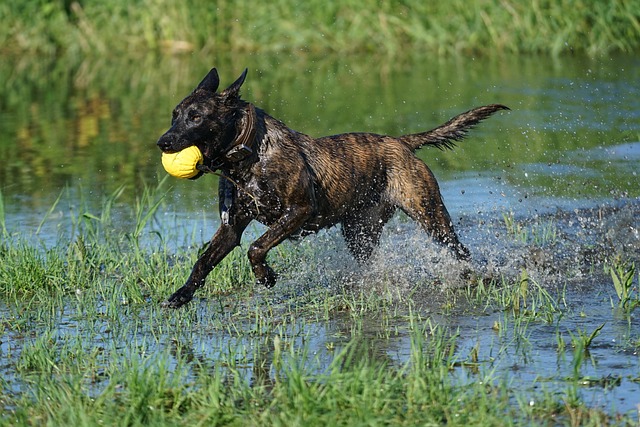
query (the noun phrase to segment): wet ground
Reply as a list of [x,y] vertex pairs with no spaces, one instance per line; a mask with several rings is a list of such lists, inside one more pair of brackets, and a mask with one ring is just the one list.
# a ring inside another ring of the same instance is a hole
[[[460,277],[470,267],[457,264],[402,215],[396,216],[385,230],[381,246],[368,266],[357,266],[351,261],[337,229],[331,230],[297,243],[287,243],[296,258],[288,263],[278,262],[282,281],[272,290],[256,288],[253,296],[238,298],[231,296],[197,298],[188,310],[191,326],[181,331],[181,321],[159,311],[155,300],[131,310],[122,304],[120,319],[129,326],[116,326],[111,315],[92,315],[72,297],[51,317],[24,313],[17,315],[14,309],[0,304],[5,331],[0,347],[4,362],[0,365],[5,393],[19,393],[24,385],[13,370],[25,349],[45,333],[62,342],[82,341],[86,349],[104,348],[122,352],[134,351],[149,355],[170,349],[183,358],[184,354],[206,366],[232,365],[251,381],[263,381],[271,375],[272,339],[275,335],[294,346],[309,348],[307,364],[322,373],[344,345],[355,340],[361,354],[398,366],[408,363],[411,355],[411,328],[408,316],[418,316],[418,324],[443,326],[456,340],[453,380],[461,382],[504,383],[530,397],[533,406],[543,393],[553,394],[577,382],[579,395],[587,404],[614,413],[636,413],[640,400],[640,308],[628,311],[621,309],[610,276],[603,266],[617,255],[638,262],[640,245],[636,219],[640,214],[639,200],[621,199],[604,204],[512,218],[514,225],[496,212],[458,215],[458,231],[473,253],[472,269],[478,276],[505,281],[504,290],[473,297],[473,291],[467,292],[468,280]],[[330,309],[326,315],[317,305],[325,294],[353,295],[354,299],[378,294],[385,307],[360,316],[352,308]],[[528,293],[516,311],[511,284],[521,279],[526,271]],[[587,349],[579,347],[580,339],[598,331]],[[265,311],[259,318],[252,318],[256,306]],[[638,301],[637,276],[634,283],[635,297]],[[108,312],[107,307],[95,307],[91,310]],[[106,367],[96,366],[96,376]],[[98,381],[94,386],[97,393],[102,385]]]

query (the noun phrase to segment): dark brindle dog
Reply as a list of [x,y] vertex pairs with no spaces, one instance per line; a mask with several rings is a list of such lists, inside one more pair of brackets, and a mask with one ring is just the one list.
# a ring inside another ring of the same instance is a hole
[[359,260],[366,260],[378,243],[383,226],[399,207],[438,242],[450,248],[457,259],[468,259],[469,251],[458,241],[450,217],[443,203],[435,177],[427,166],[414,155],[414,151],[423,145],[432,145],[441,149],[452,148],[455,141],[461,140],[469,129],[499,110],[508,109],[502,105],[490,105],[472,109],[427,132],[395,137],[366,133],[349,133],[315,139],[288,128],[285,124],[240,98],[239,92],[246,76],[247,70],[225,90],[218,92],[219,78],[216,69],[212,69],[192,93],[179,103],[173,112],[171,127],[156,143],[163,152],[176,152],[195,144],[203,154],[204,161],[198,168],[202,173],[219,171],[219,204],[222,223],[204,252],[196,262],[186,284],[171,295],[164,305],[176,308],[190,301],[196,290],[204,285],[206,277],[218,263],[240,243],[242,233],[253,219],[267,226],[268,230],[249,246],[248,257],[257,282],[271,288],[276,282],[276,275],[266,261],[268,251],[288,238],[308,234],[340,223],[349,251]]

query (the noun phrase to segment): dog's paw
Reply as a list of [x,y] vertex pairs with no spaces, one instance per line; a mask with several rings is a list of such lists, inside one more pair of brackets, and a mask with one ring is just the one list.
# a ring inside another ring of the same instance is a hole
[[162,302],[162,307],[175,309],[180,307],[190,302],[193,298],[193,292],[188,291],[183,288],[181,288],[169,297],[166,301]]
[[275,272],[268,266],[266,266],[265,270],[265,274],[261,277],[257,277],[256,280],[256,284],[264,286],[269,289],[273,287],[276,283],[277,279],[277,276]]
[[460,244],[454,246],[450,246],[450,247],[454,254],[457,260],[462,261],[470,261],[471,257],[471,253],[470,252],[464,245]]

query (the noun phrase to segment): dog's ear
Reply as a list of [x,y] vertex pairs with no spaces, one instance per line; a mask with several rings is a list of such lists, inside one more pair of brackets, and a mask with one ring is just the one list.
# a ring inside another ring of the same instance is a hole
[[222,92],[221,94],[227,97],[233,97],[238,98],[239,96],[240,88],[244,82],[248,71],[247,67],[245,69],[238,79]]
[[215,93],[218,88],[219,84],[219,77],[216,68],[212,68],[209,72],[199,84],[195,90],[203,90],[208,92]]

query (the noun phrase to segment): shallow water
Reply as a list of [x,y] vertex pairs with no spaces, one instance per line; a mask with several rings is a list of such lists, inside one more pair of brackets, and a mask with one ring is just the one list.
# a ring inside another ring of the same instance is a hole
[[[460,112],[477,105],[500,102],[513,109],[481,124],[451,153],[426,148],[419,152],[445,187],[449,210],[506,206],[518,210],[511,202],[534,194],[551,206],[560,201],[607,199],[626,192],[631,198],[640,195],[637,184],[640,123],[638,88],[639,61],[634,57],[593,58],[573,57],[558,59],[529,57],[465,58],[436,60],[417,58],[392,64],[368,63],[366,58],[298,58],[289,62],[279,56],[237,59],[232,63],[223,58],[200,63],[192,58],[173,61],[149,57],[136,62],[87,61],[79,64],[29,62],[0,64],[0,75],[6,83],[0,95],[0,157],[0,181],[8,223],[26,231],[39,223],[61,193],[69,205],[88,205],[89,209],[99,209],[103,198],[125,185],[121,203],[132,203],[143,182],[154,185],[163,175],[155,142],[169,124],[171,110],[213,64],[218,67],[223,85],[234,80],[244,64],[250,68],[243,95],[295,129],[316,136],[351,131],[367,131],[396,135],[429,129]],[[175,188],[169,210],[180,200],[180,212],[201,212],[215,185],[209,178],[193,182],[170,181]],[[65,203],[53,213],[65,215],[68,207]],[[507,192],[508,205],[495,197]]]
[[[488,276],[517,279],[525,268],[531,280],[555,296],[558,305],[549,322],[519,318],[506,311],[487,311],[460,301],[447,305],[450,294],[435,282],[455,286],[460,271],[409,221],[400,214],[386,227],[380,248],[367,268],[353,265],[335,228],[290,246],[299,249],[300,259],[281,272],[282,281],[272,290],[255,289],[257,300],[285,311],[299,296],[322,288],[383,293],[391,286],[400,301],[410,292],[420,315],[459,333],[457,353],[462,363],[477,346],[479,371],[461,363],[452,374],[462,384],[471,381],[506,381],[514,388],[533,392],[560,389],[575,373],[571,336],[604,325],[578,370],[586,383],[579,389],[586,403],[618,413],[636,413],[640,404],[640,326],[637,309],[626,317],[617,310],[612,282],[601,263],[619,253],[640,266],[640,187],[638,183],[640,148],[640,59],[624,56],[608,58],[462,58],[446,60],[419,58],[381,66],[364,58],[220,58],[213,64],[187,57],[174,60],[147,58],[134,63],[96,61],[79,64],[1,63],[0,74],[7,83],[0,94],[0,188],[4,202],[4,223],[11,236],[23,236],[51,247],[69,242],[74,217],[87,213],[100,216],[105,198],[125,186],[113,209],[114,222],[125,231],[135,224],[129,208],[141,195],[141,183],[154,185],[164,177],[154,140],[167,128],[172,107],[216,64],[224,84],[233,81],[245,65],[251,69],[242,95],[295,128],[315,136],[350,131],[369,131],[396,135],[428,129],[473,106],[499,101],[513,110],[487,120],[452,152],[423,149],[419,154],[435,172],[460,237],[472,249],[474,270]],[[241,363],[247,379],[271,374],[257,368],[272,356],[260,346],[261,334],[251,334],[260,322],[247,321],[246,331],[225,331],[225,317],[230,315],[222,300],[195,301],[193,312],[197,330],[181,332],[178,319],[169,319],[167,325],[145,325],[144,319],[158,319],[154,302],[121,318],[138,321],[121,337],[109,316],[84,319],[82,307],[69,300],[59,311],[56,325],[44,326],[27,314],[18,317],[6,301],[0,301],[4,338],[0,340],[1,370],[5,392],[20,393],[25,386],[13,372],[22,349],[44,329],[66,341],[79,335],[88,348],[115,346],[152,355],[155,350],[175,347],[208,365]],[[302,319],[275,330],[288,340],[310,348],[319,373],[328,366],[339,346],[357,337],[367,347],[363,351],[401,366],[410,355],[410,336],[405,321],[357,320],[337,314],[326,319]],[[215,179],[207,177],[191,183],[173,179],[158,213],[147,226],[144,244],[153,249],[155,230],[175,229],[174,248],[195,247],[208,240],[217,226]],[[517,236],[507,233],[505,215],[520,227]],[[505,325],[504,332],[494,329],[495,322]],[[256,225],[247,238],[261,231]],[[558,335],[567,345],[558,345]]]

